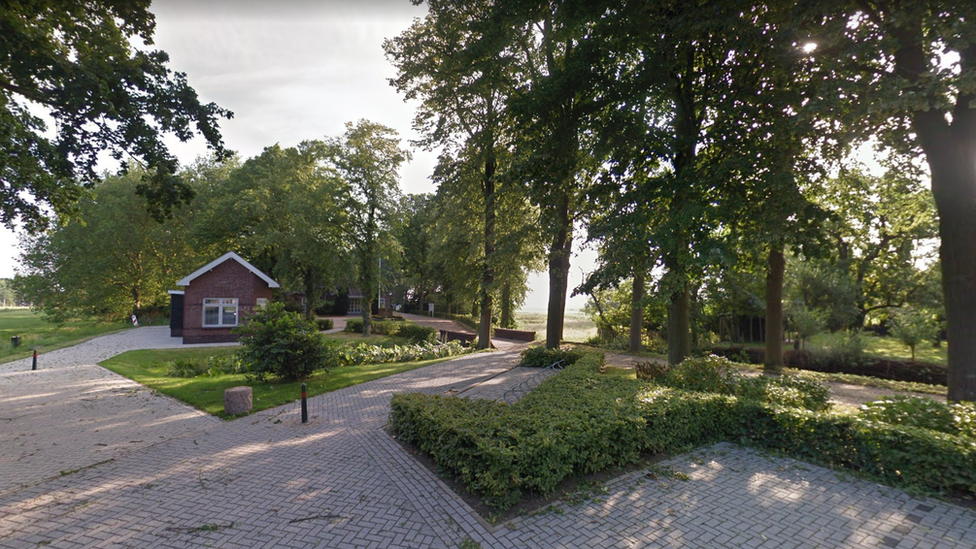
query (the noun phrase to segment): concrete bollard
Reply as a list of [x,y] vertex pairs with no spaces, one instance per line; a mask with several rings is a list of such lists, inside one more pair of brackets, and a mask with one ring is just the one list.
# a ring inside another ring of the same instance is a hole
[[235,415],[247,413],[252,410],[252,399],[253,391],[251,387],[247,386],[237,386],[225,390],[224,397],[225,412],[229,415]]

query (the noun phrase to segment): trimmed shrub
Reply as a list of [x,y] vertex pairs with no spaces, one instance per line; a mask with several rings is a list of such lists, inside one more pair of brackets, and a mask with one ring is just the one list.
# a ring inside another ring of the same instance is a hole
[[865,420],[885,423],[891,425],[898,425],[932,430],[962,436],[976,440],[976,403],[968,402],[948,404],[924,397],[897,395],[882,398],[865,404],[860,407],[858,416]]
[[386,347],[361,343],[352,346],[337,344],[329,349],[328,363],[341,366],[396,362],[404,362],[456,356],[471,351],[459,342],[453,341],[443,344],[433,341],[410,345],[395,345]]
[[326,346],[318,334],[316,323],[307,320],[299,313],[286,311],[281,303],[274,303],[258,309],[248,317],[246,322],[232,331],[242,336],[240,340],[242,347],[238,352],[241,363],[245,365],[250,376],[261,381],[272,375],[286,381],[294,381],[307,378],[315,371],[325,367],[327,355]]
[[563,361],[564,367],[572,364],[579,360],[583,355],[581,351],[569,349],[551,349],[541,346],[534,346],[524,349],[521,353],[521,358],[520,365],[527,367],[538,367],[542,368],[547,367],[558,361]]
[[[784,354],[784,365],[790,368],[828,373],[842,373],[874,377],[884,379],[940,385],[945,385],[947,381],[947,368],[942,365],[917,361],[889,359],[869,356],[862,356],[852,363],[844,359],[842,354],[836,353],[831,354],[806,350],[786,350]],[[765,356],[763,348],[734,347],[714,347],[709,350],[712,354],[729,358],[733,360],[755,364],[762,364]]]
[[830,407],[830,398],[829,389],[817,382],[790,375],[784,375],[780,377],[770,377],[762,376],[755,378],[746,378],[740,379],[735,393],[739,398],[764,402],[772,405],[807,409],[813,411],[827,411]]
[[679,364],[666,369],[663,374],[655,380],[660,384],[674,388],[691,391],[716,393],[729,395],[736,394],[738,383],[738,374],[732,362],[725,358],[714,355],[696,357],[689,357]]
[[[395,432],[406,442],[416,444],[447,472],[455,476],[492,508],[504,510],[516,503],[524,492],[549,493],[565,478],[638,461],[643,452],[680,452],[707,443],[730,441],[781,452],[816,463],[853,470],[896,486],[907,486],[955,494],[976,495],[976,446],[967,438],[924,429],[871,422],[855,417],[819,413],[779,404],[803,399],[796,395],[768,397],[769,386],[819,394],[817,390],[795,380],[768,379],[736,390],[761,394],[778,405],[761,402],[755,394],[741,397],[689,391],[597,374],[603,362],[601,355],[586,353],[573,365],[552,377],[515,404],[419,394],[400,394],[392,397],[390,421]],[[719,377],[717,386],[724,386],[725,380]]]
[[364,322],[360,317],[356,319],[348,319],[344,328],[344,332],[349,333],[357,333],[362,334]]
[[438,334],[438,330],[432,327],[415,324],[401,324],[397,334],[399,336],[415,342],[432,342],[437,340]]
[[316,323],[320,331],[324,331],[333,329],[334,325],[333,319],[328,318],[324,319],[316,319]]

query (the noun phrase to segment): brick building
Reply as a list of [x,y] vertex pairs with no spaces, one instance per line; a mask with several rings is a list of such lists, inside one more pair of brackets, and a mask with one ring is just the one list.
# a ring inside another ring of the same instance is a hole
[[230,332],[256,307],[270,303],[273,289],[280,285],[234,252],[229,252],[177,282],[178,286],[184,287],[183,291],[170,291],[171,297],[170,325],[172,337],[182,337],[184,344],[237,341],[238,336]]

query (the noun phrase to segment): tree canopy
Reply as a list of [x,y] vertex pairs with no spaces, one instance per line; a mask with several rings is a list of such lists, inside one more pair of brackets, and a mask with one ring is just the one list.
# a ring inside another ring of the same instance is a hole
[[219,156],[226,155],[218,127],[218,119],[232,117],[232,113],[212,103],[202,103],[183,73],[169,70],[167,53],[151,49],[155,22],[149,10],[150,0],[119,1],[93,0],[84,2],[28,0],[0,5],[0,222],[10,229],[20,222],[31,232],[48,225],[47,209],[58,215],[70,213],[83,188],[92,186],[99,178],[96,169],[100,153],[107,152],[126,167],[134,163],[140,167],[141,180],[137,188],[157,220],[168,216],[174,206],[188,202],[193,195],[192,188],[177,176],[178,164],[162,140],[169,133],[186,142],[197,131]]

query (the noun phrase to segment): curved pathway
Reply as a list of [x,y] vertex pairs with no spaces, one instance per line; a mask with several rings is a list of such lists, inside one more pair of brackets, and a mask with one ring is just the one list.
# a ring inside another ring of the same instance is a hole
[[[636,471],[609,482],[603,495],[574,504],[560,503],[553,509],[495,527],[484,524],[461,499],[407,453],[384,430],[392,394],[409,391],[445,394],[491,392],[491,381],[502,379],[518,360],[515,352],[480,353],[314,397],[310,423],[302,425],[296,404],[268,410],[230,422],[214,421],[165,398],[149,394],[143,399],[106,394],[103,401],[115,403],[117,419],[97,432],[146,430],[154,421],[138,412],[145,407],[173,408],[167,420],[158,425],[164,441],[124,451],[100,465],[90,450],[96,439],[80,437],[68,445],[90,466],[49,479],[21,482],[0,492],[0,548],[48,547],[454,547],[476,544],[486,547],[973,547],[976,513],[937,501],[916,499],[904,493],[789,459],[772,458],[725,443],[675,458],[649,471]],[[125,382],[85,364],[103,355],[97,341],[75,360],[52,361],[38,372],[4,371],[0,389],[0,411],[57,390],[51,376],[57,371],[73,375],[76,393],[97,389],[103,381]],[[0,432],[52,440],[69,434],[75,426],[50,419],[12,430],[16,420],[0,422]],[[11,389],[25,380],[33,389],[14,394]],[[36,455],[19,460],[41,466]],[[126,347],[116,340],[104,340],[106,346]]]

